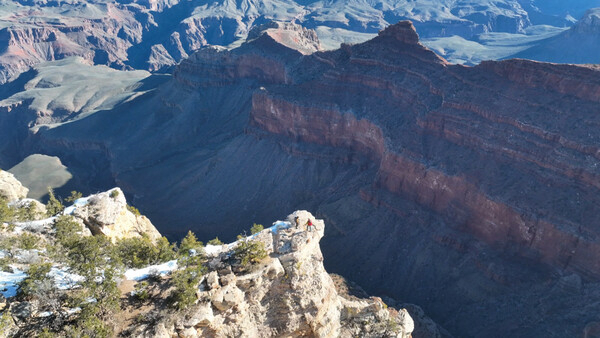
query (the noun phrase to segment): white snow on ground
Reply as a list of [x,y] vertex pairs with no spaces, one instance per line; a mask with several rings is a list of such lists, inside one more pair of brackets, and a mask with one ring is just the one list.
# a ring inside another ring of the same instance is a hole
[[40,231],[45,227],[51,226],[54,222],[56,219],[56,217],[51,217],[45,219],[33,221],[21,222],[15,222],[15,232],[19,233],[23,231],[23,230],[27,230],[35,232],[39,232]]
[[[66,310],[65,312],[69,315],[70,315],[81,312],[82,309],[79,307],[74,307],[76,308],[71,308]],[[43,311],[45,312],[40,312],[36,314],[36,317],[48,317],[52,315],[54,313],[50,311]]]
[[133,280],[137,281],[146,279],[152,275],[156,274],[160,274],[161,277],[177,269],[177,260],[173,260],[168,262],[161,264],[149,266],[144,268],[136,269],[129,269],[124,273],[126,280]]
[[291,223],[286,221],[275,221],[272,226],[267,229],[270,229],[271,230],[273,234],[277,234],[280,229],[288,229],[291,227]]
[[[23,222],[15,222],[15,231],[18,233],[25,229],[34,231],[36,230],[40,230],[45,227],[50,226],[54,223],[57,217],[53,216],[45,219],[33,221]],[[75,210],[84,206],[88,204],[89,196],[75,200],[71,206],[65,208],[62,213],[64,215],[72,215]]]
[[55,284],[58,289],[64,290],[71,289],[77,286],[79,282],[83,282],[85,278],[82,276],[75,274],[69,273],[67,268],[60,268],[52,267],[52,268],[49,274],[50,277],[54,278]]
[[[16,296],[18,289],[18,284],[28,276],[25,272],[15,268],[13,268],[13,273],[0,271],[0,293],[6,297],[12,297]],[[84,277],[72,273],[68,273],[66,268],[62,267],[63,268],[52,267],[49,276],[54,279],[57,288],[63,290],[71,289],[77,286],[78,283],[84,280]]]
[[13,273],[8,272],[0,271],[0,292],[3,296],[7,298],[16,296],[18,288],[18,284],[24,279],[26,278],[26,274],[24,272],[17,269],[13,269]]
[[74,201],[73,205],[70,206],[64,209],[63,212],[64,215],[72,215],[74,211],[78,208],[83,207],[88,204],[89,196],[87,197],[80,198]]
[[[218,245],[206,245],[204,249],[207,255],[214,256],[224,251],[229,251],[238,246],[239,240],[233,242],[228,244]],[[288,229],[292,226],[290,222],[284,221],[278,221],[273,223],[273,225],[265,230],[270,230],[273,234],[277,234],[279,230],[284,229]],[[246,237],[245,240],[251,240],[255,238],[258,234],[258,233]]]
[[213,256],[221,252],[222,252],[224,245],[213,245],[207,244],[204,249],[206,254],[209,255]]

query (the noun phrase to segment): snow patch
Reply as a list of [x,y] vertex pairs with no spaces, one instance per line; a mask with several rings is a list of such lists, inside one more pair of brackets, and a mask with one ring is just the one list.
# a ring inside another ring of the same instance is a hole
[[70,206],[64,209],[63,212],[64,215],[72,215],[74,211],[78,208],[79,208],[83,207],[87,205],[90,197],[86,197],[80,198],[74,201],[73,205]]
[[126,280],[133,280],[137,281],[147,279],[150,275],[159,274],[160,276],[164,276],[177,269],[177,260],[173,260],[162,264],[152,265],[144,268],[136,269],[128,269],[124,275]]
[[84,281],[85,279],[84,277],[79,275],[68,272],[68,269],[63,267],[61,268],[52,267],[48,275],[53,278],[54,278],[55,284],[57,288],[63,290],[72,289],[76,287],[79,283]]
[[16,296],[18,288],[18,284],[24,279],[28,276],[22,271],[14,268],[12,273],[8,272],[0,271],[0,292],[3,296],[7,298]]

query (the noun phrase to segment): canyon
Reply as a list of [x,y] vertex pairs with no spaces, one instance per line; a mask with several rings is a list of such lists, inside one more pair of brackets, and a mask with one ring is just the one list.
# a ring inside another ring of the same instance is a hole
[[[0,84],[13,80],[21,73],[40,63],[78,56],[91,64],[104,65],[123,70],[139,69],[162,73],[171,71],[174,66],[200,48],[207,45],[218,45],[232,48],[240,45],[254,28],[273,20],[300,23],[304,28],[314,29],[326,49],[336,49],[343,43],[363,42],[375,36],[379,30],[400,20],[412,20],[427,43],[445,56],[460,63],[476,64],[483,60],[506,57],[526,50],[527,55],[557,62],[570,62],[558,56],[539,55],[537,44],[545,44],[545,40],[561,35],[560,39],[575,41],[577,36],[570,37],[567,32],[587,9],[600,6],[599,0],[582,0],[567,2],[540,2],[533,0],[471,1],[406,1],[381,1],[375,4],[356,1],[300,1],[270,0],[265,3],[256,1],[231,2],[218,0],[211,1],[199,0],[188,1],[172,0],[123,0],[115,1],[97,0],[77,1],[18,0],[0,3]],[[579,62],[589,62],[589,58],[575,49]],[[596,35],[590,35],[590,41],[594,41]]]
[[202,238],[232,239],[252,221],[265,223],[282,216],[281,210],[309,209],[330,225],[322,242],[325,267],[362,285],[369,293],[418,304],[440,325],[456,336],[574,336],[582,333],[586,325],[597,320],[600,282],[598,211],[600,180],[599,118],[600,70],[595,66],[556,65],[524,60],[489,61],[474,67],[451,64],[422,45],[412,23],[404,21],[382,30],[376,38],[360,44],[344,44],[337,50],[302,54],[308,46],[317,46],[313,35],[297,25],[266,26],[237,48],[229,50],[216,47],[203,48],[178,64],[169,80],[158,81],[154,88],[89,116],[52,127],[43,126],[18,136],[19,149],[4,148],[2,157],[9,168],[21,157],[36,153],[59,157],[73,175],[77,187],[87,193],[103,186],[119,185],[139,209],[150,217],[164,235],[178,239],[190,228]]

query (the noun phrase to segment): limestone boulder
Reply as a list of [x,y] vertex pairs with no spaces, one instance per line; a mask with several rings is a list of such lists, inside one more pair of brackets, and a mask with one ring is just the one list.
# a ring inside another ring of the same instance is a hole
[[21,184],[21,182],[16,179],[14,175],[4,170],[0,170],[0,195],[5,196],[9,201],[15,201],[21,199],[26,198],[29,190]]
[[140,237],[146,234],[151,240],[155,241],[161,237],[161,235],[148,218],[132,211],[133,209],[129,207],[122,191],[118,187],[108,191],[92,195],[83,199],[77,200],[74,205],[64,211],[71,214],[76,218],[81,220],[90,230],[94,234],[102,234],[114,240],[123,238]]

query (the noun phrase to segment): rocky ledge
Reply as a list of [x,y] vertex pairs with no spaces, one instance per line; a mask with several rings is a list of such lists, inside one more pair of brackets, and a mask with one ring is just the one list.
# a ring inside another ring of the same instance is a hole
[[[388,306],[379,298],[360,299],[338,293],[333,280],[324,268],[319,242],[324,234],[324,221],[315,219],[308,211],[296,211],[284,221],[278,221],[271,227],[238,242],[221,246],[207,246],[209,272],[202,279],[197,294],[197,304],[188,310],[185,316],[180,315],[160,322],[151,327],[141,326],[133,335],[149,337],[347,337],[410,337],[414,327],[413,320],[405,309],[396,310]],[[241,270],[232,261],[233,248],[243,240],[262,242],[269,256],[249,270]],[[310,218],[315,226],[314,231],[309,231],[303,226]],[[295,228],[293,220],[298,215],[300,227]]]

